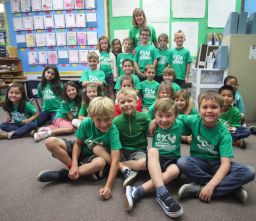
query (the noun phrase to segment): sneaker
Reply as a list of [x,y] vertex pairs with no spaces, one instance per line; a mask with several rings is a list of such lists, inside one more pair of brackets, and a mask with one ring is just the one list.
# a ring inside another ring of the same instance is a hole
[[248,192],[242,187],[238,188],[234,193],[236,194],[234,194],[235,198],[239,200],[240,202],[245,203],[247,201],[248,197]]
[[167,193],[161,196],[157,196],[156,199],[157,201],[163,209],[166,215],[173,218],[178,217],[180,217],[183,213],[183,209],[178,202],[177,202],[173,199],[169,193]]
[[0,131],[0,139],[8,139],[9,137],[8,138],[8,133],[3,131]]
[[39,173],[37,177],[37,180],[40,182],[51,182],[56,181],[54,182],[60,181],[64,181],[68,180],[68,176],[69,172],[67,169],[61,169],[63,170],[55,171],[45,170]]
[[130,169],[126,169],[124,172],[124,176],[123,187],[124,187],[131,183],[136,176],[138,175],[138,171],[135,171]]
[[76,127],[77,128],[80,126],[81,122],[81,120],[77,119],[73,119],[72,122],[72,126]]
[[178,192],[179,199],[191,197],[189,198],[198,198],[199,196],[199,194],[202,188],[200,185],[193,183],[189,183],[191,184],[186,184],[182,185]]
[[38,132],[45,131],[49,131],[51,129],[48,127],[42,127],[38,129]]
[[247,148],[246,147],[246,144],[244,139],[239,139],[241,140],[234,140],[233,142],[233,146],[242,148],[243,149]]
[[136,203],[141,199],[141,197],[139,193],[139,189],[137,187],[127,186],[126,187],[126,193],[125,204],[124,206],[126,211],[131,211]]
[[51,136],[51,131],[39,131],[41,132],[34,133],[34,138],[36,142],[40,141],[46,138]]
[[96,172],[92,174],[91,175],[92,180],[96,180],[95,181],[102,179],[104,174],[103,173],[103,169],[101,170]]
[[249,127],[251,134],[256,135],[256,127],[254,126],[250,126],[252,127]]

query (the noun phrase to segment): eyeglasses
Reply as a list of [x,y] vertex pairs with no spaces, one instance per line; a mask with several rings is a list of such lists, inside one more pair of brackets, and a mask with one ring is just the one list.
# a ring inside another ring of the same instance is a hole
[[55,72],[47,71],[46,71],[48,74],[55,75]]

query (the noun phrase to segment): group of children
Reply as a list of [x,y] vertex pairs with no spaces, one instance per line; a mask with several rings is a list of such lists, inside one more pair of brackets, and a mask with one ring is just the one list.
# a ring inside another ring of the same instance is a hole
[[[0,124],[0,138],[12,139],[22,137],[36,130],[33,135],[36,142],[46,138],[45,145],[52,155],[67,167],[57,171],[43,171],[38,174],[38,181],[45,182],[75,180],[80,177],[90,175],[95,180],[107,176],[106,184],[99,191],[100,196],[106,200],[111,197],[114,181],[119,170],[124,177],[123,185],[126,189],[126,202],[125,209],[130,212],[145,194],[155,189],[157,201],[161,206],[166,214],[171,217],[180,217],[183,213],[183,208],[167,189],[166,185],[175,179],[182,173],[190,179],[192,183],[182,185],[178,192],[178,198],[195,197],[207,202],[216,197],[231,195],[243,202],[248,198],[247,191],[241,186],[255,179],[255,171],[251,166],[231,162],[234,155],[233,145],[240,145],[241,139],[250,135],[249,129],[241,126],[244,110],[241,97],[237,91],[238,80],[232,76],[227,77],[224,82],[224,86],[219,89],[219,94],[215,92],[205,92],[200,95],[197,111],[186,89],[181,89],[187,80],[191,61],[189,51],[182,46],[186,36],[179,30],[175,35],[176,48],[168,50],[168,38],[167,34],[161,34],[158,39],[158,48],[148,44],[151,32],[148,27],[141,27],[140,32],[140,44],[133,50],[131,39],[125,38],[122,46],[116,38],[112,44],[112,54],[109,39],[104,36],[100,37],[97,51],[88,53],[88,69],[84,71],[80,79],[81,91],[76,83],[69,81],[62,85],[58,70],[55,66],[46,66],[43,71],[42,79],[38,86],[38,96],[44,101],[40,114],[31,103],[27,101],[25,91],[21,84],[13,84],[8,89],[3,109],[9,114],[6,122]],[[150,179],[139,186],[131,186],[139,171],[149,171]],[[182,141],[190,144],[190,157],[181,157],[180,146]],[[55,136],[74,133],[76,141],[69,141]],[[148,136],[152,136],[152,143],[148,141]],[[233,107],[234,101],[238,107]],[[14,123],[9,122],[13,119]]]

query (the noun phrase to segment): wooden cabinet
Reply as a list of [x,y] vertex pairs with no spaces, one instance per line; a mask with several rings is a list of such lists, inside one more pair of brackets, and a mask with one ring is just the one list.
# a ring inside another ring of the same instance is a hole
[[4,79],[2,80],[6,83],[12,83],[18,80],[23,80],[27,78],[23,75],[22,63],[20,59],[16,59],[0,57],[0,79]]

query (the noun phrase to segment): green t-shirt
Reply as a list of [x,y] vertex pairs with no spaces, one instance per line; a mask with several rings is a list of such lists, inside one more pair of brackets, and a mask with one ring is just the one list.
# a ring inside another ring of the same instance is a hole
[[145,81],[141,82],[141,90],[143,98],[142,99],[143,107],[149,107],[153,104],[157,97],[158,87],[159,89],[159,83],[153,80],[154,81],[143,80]]
[[[132,76],[134,83],[134,89],[136,90],[140,90],[141,88],[141,86],[139,78],[137,75],[132,74]],[[115,87],[114,89],[116,90],[120,90],[121,86],[121,80],[123,76],[122,76],[118,77],[118,78],[116,82]]]
[[146,114],[141,112],[136,112],[134,115],[130,116],[123,114],[122,114],[118,116],[113,119],[113,122],[117,127],[119,131],[120,135],[120,139],[122,146],[124,150],[142,150],[146,151],[148,143],[147,140],[148,129],[149,125],[149,121]]
[[152,105],[149,107],[148,112],[147,114],[149,119],[152,120],[155,118],[154,113],[156,101],[154,101]]
[[221,121],[222,120],[226,127],[240,127],[241,125],[241,116],[240,112],[237,107],[232,106],[227,112],[223,112],[220,116]]
[[191,59],[190,52],[185,48],[174,48],[170,50],[170,52],[168,62],[175,71],[176,75],[176,79],[183,80],[185,79],[187,64],[192,62],[192,57]]
[[[140,28],[138,27],[132,27],[129,31],[129,38],[131,38],[132,39],[134,48],[138,46],[139,44],[140,46]],[[157,37],[155,29],[151,25],[147,25],[147,26],[150,30],[151,33],[149,41],[149,44],[152,44],[152,42],[157,42]]]
[[[38,86],[38,97],[42,98],[43,100],[42,111],[56,112],[59,109],[60,105],[62,99],[61,98],[61,94],[57,95],[52,91],[51,84],[47,83],[45,88],[43,91],[41,88],[41,83],[39,83]],[[63,86],[61,83],[61,87],[63,88]]]
[[117,55],[116,63],[117,69],[118,67],[118,72],[119,76],[125,75],[124,74],[124,72],[122,68],[122,62],[126,59],[128,59],[134,61],[135,58],[133,57],[135,57],[134,54],[130,53],[121,53]]
[[157,126],[153,139],[152,147],[158,149],[160,155],[168,155],[177,158],[181,157],[180,156],[180,150],[181,136],[183,135],[184,131],[184,127],[183,122],[178,119],[176,119],[176,120],[171,127],[167,129],[163,129]]
[[158,48],[159,49],[156,49],[159,56],[157,65],[156,70],[156,75],[161,76],[162,76],[163,72],[163,70],[167,67],[168,63],[168,61],[170,50],[168,48],[164,50],[162,50]]
[[112,126],[108,131],[104,133],[99,131],[96,127],[92,119],[91,118],[88,118],[84,119],[75,133],[75,137],[76,137],[82,141],[82,144],[81,151],[86,154],[89,155],[93,154],[92,150],[95,145],[98,144],[102,145],[107,148],[108,151],[114,150],[118,150],[122,149],[122,148],[119,137],[119,132],[117,128],[114,124]]
[[87,81],[96,82],[103,82],[105,85],[105,74],[104,72],[99,70],[95,70],[87,69],[88,70],[84,70],[80,79],[79,82]]
[[87,108],[88,110],[88,108],[89,107],[84,104],[82,104],[79,111],[79,115],[82,116],[87,116],[88,114]]
[[177,83],[173,82],[171,83],[173,88],[174,92],[175,93],[180,90],[181,90],[181,88]]
[[111,68],[111,63],[110,54],[107,52],[100,52],[100,61],[99,59],[100,65],[100,70],[104,72],[105,74],[105,76],[107,76],[113,73],[112,66]]
[[234,156],[232,144],[232,138],[227,128],[219,120],[215,127],[211,128],[207,128],[203,123],[202,118],[198,115],[179,115],[178,119],[180,119],[184,122],[187,129],[191,132],[192,136],[192,142],[190,148],[190,155],[194,157],[198,157],[207,160],[219,160],[223,157],[231,158]]
[[14,109],[11,113],[12,118],[15,123],[20,124],[21,124],[22,121],[31,117],[36,113],[37,113],[37,111],[35,107],[34,107],[32,103],[28,102],[25,103],[24,112],[22,113],[18,111],[18,106],[16,106],[15,104]]
[[61,101],[60,107],[57,112],[55,116],[55,119],[62,118],[67,119],[67,114],[70,113],[71,113],[73,118],[77,118],[78,116],[79,106],[75,103],[77,102],[73,101],[68,102],[63,100],[64,101]]
[[154,62],[154,60],[159,58],[159,56],[155,47],[151,45],[140,45],[136,47],[135,61],[136,61],[141,72],[144,72],[147,65],[155,63]]
[[199,115],[198,111],[196,107],[192,107],[191,112],[190,111],[189,115]]

